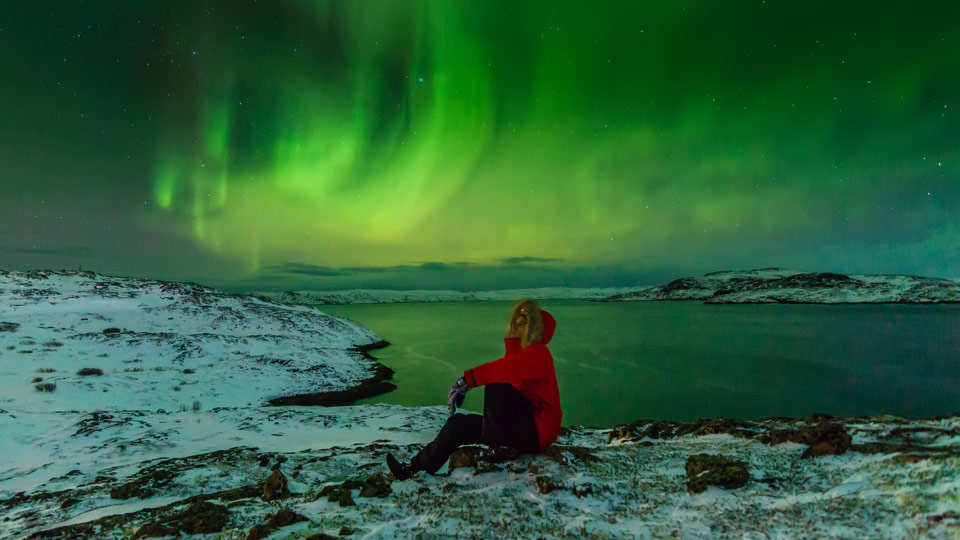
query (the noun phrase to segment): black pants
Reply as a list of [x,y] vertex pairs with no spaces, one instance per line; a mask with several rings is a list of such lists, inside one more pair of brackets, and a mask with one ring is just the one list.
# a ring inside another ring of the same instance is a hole
[[411,464],[414,471],[423,470],[432,474],[442,467],[453,451],[461,445],[482,443],[492,447],[499,446],[511,446],[523,453],[535,453],[539,447],[538,433],[530,404],[526,398],[510,384],[502,383],[492,383],[485,386],[483,415],[475,414],[455,414],[450,416],[436,438],[419,452],[412,460]]

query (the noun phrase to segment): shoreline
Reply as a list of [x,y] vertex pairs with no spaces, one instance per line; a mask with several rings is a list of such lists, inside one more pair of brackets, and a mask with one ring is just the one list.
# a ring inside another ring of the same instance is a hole
[[267,401],[267,406],[321,406],[325,407],[354,405],[359,400],[382,395],[396,390],[397,386],[393,383],[387,381],[392,378],[395,371],[379,362],[369,351],[387,347],[391,344],[384,339],[376,342],[348,349],[347,350],[361,353],[364,358],[374,362],[373,375],[369,378],[360,381],[357,386],[335,391],[299,394],[274,398]]

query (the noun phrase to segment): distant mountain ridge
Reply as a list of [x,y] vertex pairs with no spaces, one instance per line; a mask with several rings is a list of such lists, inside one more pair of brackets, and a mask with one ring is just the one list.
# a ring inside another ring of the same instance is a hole
[[488,301],[506,301],[529,297],[541,300],[574,299],[601,301],[667,301],[694,300],[712,304],[731,303],[803,303],[826,304],[861,303],[903,303],[916,304],[960,302],[960,280],[902,275],[885,275],[845,274],[826,272],[807,272],[777,268],[764,268],[751,270],[710,272],[700,277],[683,277],[661,286],[643,286],[612,288],[580,288],[556,287],[464,292],[452,290],[393,290],[357,289],[338,291],[292,291],[255,293],[270,300],[290,304],[318,305]]
[[701,277],[684,277],[664,285],[611,296],[605,301],[646,301],[697,300],[712,304],[753,303],[801,303],[824,304],[865,303],[893,303],[916,304],[960,302],[960,283],[951,279],[898,275],[868,275],[794,271],[777,268],[765,268],[752,270],[711,272]]
[[522,298],[549,299],[605,299],[612,296],[641,290],[648,287],[590,288],[547,287],[536,288],[465,292],[453,290],[394,290],[356,289],[337,291],[310,291],[312,290],[254,293],[272,301],[293,304],[319,305],[354,304],[408,303],[518,300]]

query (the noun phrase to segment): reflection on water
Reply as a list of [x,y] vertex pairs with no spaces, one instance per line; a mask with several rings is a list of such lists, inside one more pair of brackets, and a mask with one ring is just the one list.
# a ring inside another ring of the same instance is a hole
[[[642,418],[684,420],[708,417],[757,418],[767,416],[808,416],[815,412],[846,416],[888,413],[909,416],[930,416],[960,412],[960,306],[954,305],[705,305],[693,302],[652,302],[606,303],[562,300],[542,302],[558,321],[557,331],[549,347],[556,362],[565,425],[609,426]],[[396,371],[397,391],[364,401],[416,405],[445,405],[448,389],[463,370],[503,356],[503,333],[513,301],[415,304],[319,306],[322,311],[351,318],[373,329],[392,346],[372,352],[383,363]],[[465,408],[482,411],[482,391],[469,392]]]

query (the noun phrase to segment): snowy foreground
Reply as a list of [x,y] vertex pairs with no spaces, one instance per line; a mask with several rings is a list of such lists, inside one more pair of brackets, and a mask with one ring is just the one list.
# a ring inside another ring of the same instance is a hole
[[[320,534],[375,538],[535,538],[539,537],[738,538],[956,538],[960,531],[960,417],[912,421],[892,417],[838,421],[853,443],[843,454],[803,458],[808,445],[794,442],[764,443],[764,434],[794,432],[817,424],[782,420],[724,428],[721,421],[669,426],[644,421],[630,429],[576,429],[565,431],[551,452],[496,465],[485,462],[393,483],[382,461],[387,450],[408,457],[428,441],[445,420],[445,409],[374,405],[326,408],[263,408],[157,413],[123,412],[0,413],[0,429],[17,456],[0,476],[0,537],[128,538],[165,527],[167,532],[207,533],[208,538],[250,538],[259,530],[273,538],[324,538]],[[744,486],[730,489],[709,485],[700,494],[688,488],[685,467],[691,455],[720,454],[744,462],[747,471]],[[289,495],[272,502],[263,501],[275,465],[288,479]]]
[[[334,536],[378,538],[557,538],[561,537],[664,538],[958,538],[960,531],[960,416],[922,420],[879,418],[740,421],[715,419],[684,424],[643,420],[610,429],[566,429],[548,453],[492,464],[465,450],[436,476],[420,474],[410,481],[394,482],[382,461],[388,451],[407,458],[429,441],[447,418],[445,407],[355,406],[323,407],[269,406],[272,399],[309,392],[350,392],[375,375],[377,363],[355,349],[380,341],[370,330],[307,308],[274,304],[256,298],[227,295],[196,285],[116,278],[87,273],[0,273],[0,538],[122,538],[194,535],[199,538],[327,538]],[[729,462],[706,464],[701,454],[725,456]]]

